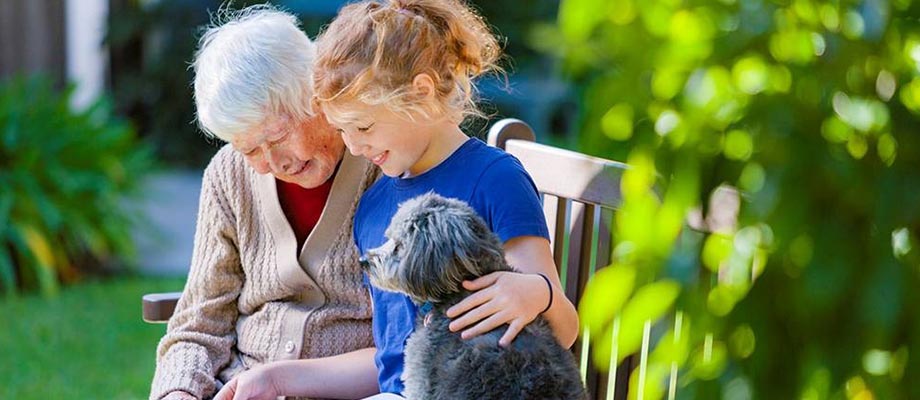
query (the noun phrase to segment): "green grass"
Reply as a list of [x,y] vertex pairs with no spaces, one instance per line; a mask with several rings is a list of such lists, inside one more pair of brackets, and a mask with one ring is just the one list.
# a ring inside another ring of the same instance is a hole
[[155,366],[155,347],[165,330],[165,324],[148,324],[141,320],[141,297],[144,293],[181,290],[184,279],[144,278],[120,278],[112,280],[84,283],[64,288],[57,297],[47,299],[33,295],[24,295],[10,299],[0,298],[0,399],[146,399]]

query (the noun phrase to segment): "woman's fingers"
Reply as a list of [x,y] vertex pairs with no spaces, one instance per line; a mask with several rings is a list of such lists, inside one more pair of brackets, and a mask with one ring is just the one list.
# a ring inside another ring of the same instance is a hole
[[212,400],[234,400],[236,386],[237,382],[237,378],[233,378],[227,384],[226,383]]

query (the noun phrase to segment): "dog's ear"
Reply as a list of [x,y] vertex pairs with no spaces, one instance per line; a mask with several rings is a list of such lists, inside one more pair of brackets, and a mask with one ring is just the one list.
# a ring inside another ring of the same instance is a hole
[[454,256],[458,263],[462,265],[465,279],[473,279],[498,270],[504,265],[504,256],[502,244],[497,237],[480,217],[468,205],[461,203],[445,214],[449,220],[446,229],[454,234]]
[[390,233],[403,235],[405,247],[400,270],[403,275],[402,280],[413,294],[425,300],[435,300],[459,291],[464,280],[475,278],[497,270],[505,263],[500,242],[473,209],[459,200],[447,199],[434,194],[427,194],[404,204],[394,221],[398,221],[398,229]]
[[450,244],[439,241],[434,233],[427,231],[432,225],[429,220],[429,213],[423,215],[417,215],[404,231],[404,248],[400,249],[402,254],[400,258],[401,264],[398,269],[401,275],[400,279],[404,284],[408,294],[416,301],[423,302],[441,299],[457,290],[456,283],[447,271],[446,264],[450,263],[451,258],[449,248]]

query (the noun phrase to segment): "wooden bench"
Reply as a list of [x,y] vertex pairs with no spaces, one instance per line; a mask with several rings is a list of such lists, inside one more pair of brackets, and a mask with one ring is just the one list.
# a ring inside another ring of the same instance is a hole
[[[505,150],[519,159],[530,174],[543,196],[544,210],[550,230],[554,256],[568,298],[577,305],[589,279],[597,270],[608,265],[611,257],[611,226],[613,214],[621,202],[620,181],[623,171],[627,168],[624,164],[536,143],[534,133],[528,125],[517,119],[504,119],[493,125],[488,135],[488,143]],[[625,399],[629,375],[634,358],[629,358],[615,370],[615,375],[598,372],[590,360],[590,344],[582,336],[573,347],[574,354],[580,365],[582,374],[592,399]],[[149,322],[165,322],[172,315],[179,293],[146,294],[143,299],[143,319]]]

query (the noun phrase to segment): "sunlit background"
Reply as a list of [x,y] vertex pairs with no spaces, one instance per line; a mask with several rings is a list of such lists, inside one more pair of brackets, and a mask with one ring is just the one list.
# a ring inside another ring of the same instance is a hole
[[[595,365],[604,370],[650,341],[645,373],[631,376],[630,395],[651,399],[920,399],[920,119],[920,2],[908,0],[823,1],[537,0],[481,0],[474,3],[506,41],[508,81],[493,76],[479,82],[485,110],[495,118],[521,117],[535,128],[539,141],[630,164],[622,185],[624,202],[614,219],[613,265],[598,271],[579,307]],[[148,292],[181,290],[190,252],[201,169],[220,145],[204,139],[194,124],[189,68],[200,27],[221,2],[203,0],[0,0],[0,318],[0,398],[146,398],[153,372],[155,346],[165,327],[141,322],[140,295]],[[344,1],[274,1],[302,17],[304,29],[312,38]],[[480,137],[490,121],[472,121],[469,132]]]

